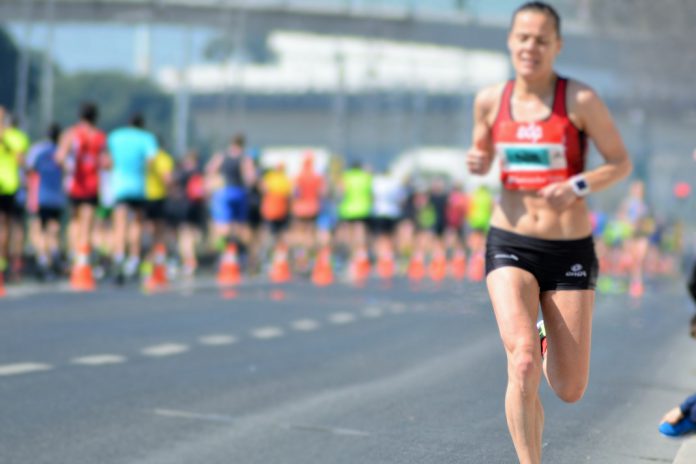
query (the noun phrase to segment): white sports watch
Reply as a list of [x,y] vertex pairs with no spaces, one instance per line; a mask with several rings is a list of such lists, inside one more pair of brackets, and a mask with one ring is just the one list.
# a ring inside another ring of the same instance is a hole
[[590,193],[590,189],[589,184],[585,178],[581,173],[570,178],[569,181],[573,191],[578,197],[585,197]]

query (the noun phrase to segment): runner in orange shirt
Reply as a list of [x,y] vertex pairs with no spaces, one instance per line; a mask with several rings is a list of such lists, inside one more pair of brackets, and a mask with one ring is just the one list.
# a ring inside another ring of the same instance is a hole
[[272,237],[276,243],[282,243],[284,240],[289,221],[290,198],[292,193],[292,184],[286,173],[284,164],[280,163],[275,168],[270,170],[263,176],[261,186],[262,195],[261,208],[261,214],[271,233]]
[[320,211],[322,198],[324,197],[326,185],[322,176],[314,170],[314,156],[309,152],[304,159],[301,171],[295,180],[295,191],[292,203],[292,220],[293,238],[298,250],[298,269],[303,270],[308,270],[309,264],[309,257],[316,248],[316,222]]

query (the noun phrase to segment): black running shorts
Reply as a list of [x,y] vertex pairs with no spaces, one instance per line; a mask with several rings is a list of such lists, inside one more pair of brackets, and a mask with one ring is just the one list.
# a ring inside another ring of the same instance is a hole
[[598,272],[598,265],[592,235],[582,239],[564,240],[549,240],[526,236],[491,227],[488,234],[486,246],[486,274],[496,269],[507,266],[511,266],[523,269],[533,274],[539,285],[541,292],[556,290],[574,290],[595,289]]

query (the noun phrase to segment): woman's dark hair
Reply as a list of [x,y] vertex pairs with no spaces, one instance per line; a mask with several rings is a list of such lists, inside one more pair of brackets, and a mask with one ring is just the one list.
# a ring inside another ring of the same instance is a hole
[[516,9],[512,17],[511,28],[517,16],[520,12],[530,11],[542,13],[548,15],[554,20],[554,24],[557,35],[560,39],[561,35],[561,19],[555,8],[546,2],[538,1],[530,1],[523,4]]

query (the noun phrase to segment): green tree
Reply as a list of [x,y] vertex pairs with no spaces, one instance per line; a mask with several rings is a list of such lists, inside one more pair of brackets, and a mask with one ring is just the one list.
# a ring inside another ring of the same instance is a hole
[[[3,63],[0,67],[0,105],[6,107],[12,111],[16,111],[15,104],[16,106],[15,97],[17,86],[18,70],[20,63],[20,49],[5,29],[0,26],[0,63]],[[29,57],[30,61],[29,74],[29,80],[27,90],[28,104],[30,107],[37,97],[40,78],[39,68],[40,58],[35,52],[30,52]]]

